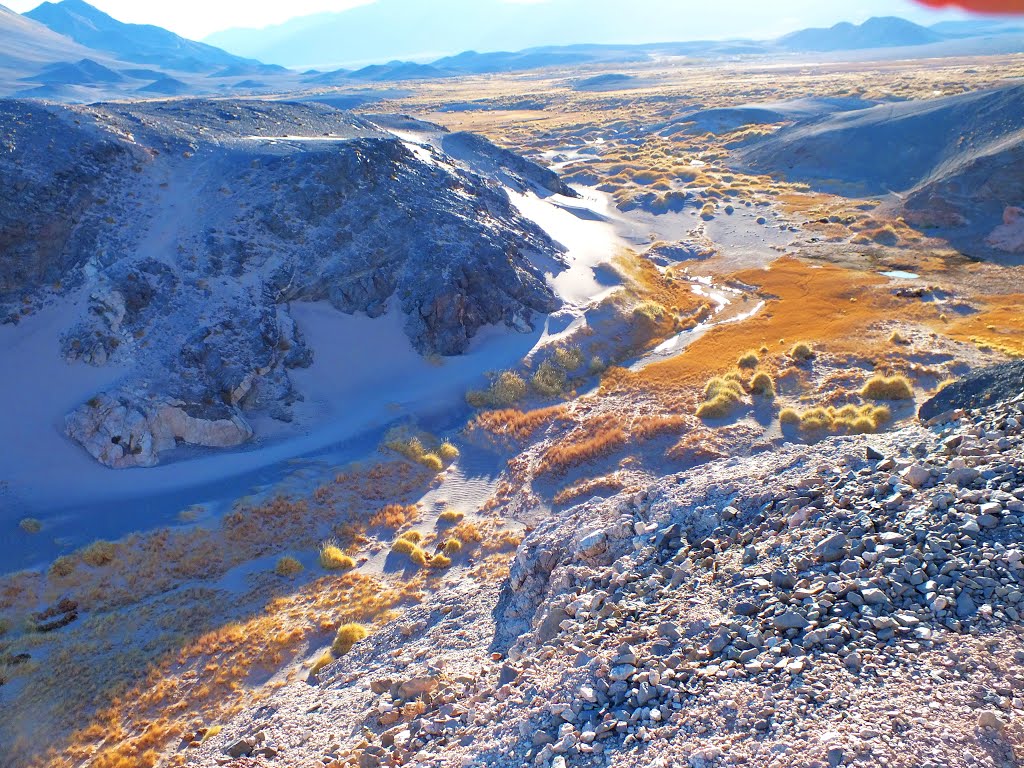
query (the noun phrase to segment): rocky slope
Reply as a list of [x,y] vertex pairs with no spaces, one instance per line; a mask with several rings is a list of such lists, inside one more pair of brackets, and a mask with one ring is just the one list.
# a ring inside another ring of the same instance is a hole
[[188,761],[190,765],[270,766],[285,763],[339,766],[718,766],[1007,766],[1018,765],[1024,697],[1022,521],[1024,517],[1024,392],[975,411],[955,410],[932,425],[916,424],[885,435],[839,438],[739,459],[725,459],[661,480],[644,492],[587,502],[540,526],[523,542],[502,588],[474,593],[440,593],[386,627],[319,674],[317,686],[295,681],[232,720]]
[[3,149],[0,159],[0,289],[9,323],[46,299],[52,306],[83,306],[69,321],[59,354],[94,366],[117,365],[127,370],[119,388],[92,397],[68,418],[67,433],[111,467],[148,466],[177,443],[226,446],[246,441],[253,433],[243,413],[262,410],[284,420],[295,396],[287,370],[311,362],[300,330],[289,314],[290,303],[324,301],[345,313],[402,312],[408,337],[421,354],[458,355],[482,327],[492,324],[525,331],[559,304],[545,280],[545,272],[559,269],[560,251],[541,230],[517,213],[496,177],[530,186],[529,172],[550,183],[544,170],[492,148],[487,178],[430,146],[416,146],[364,119],[322,105],[231,101],[183,101],[67,108],[0,101]]
[[834,191],[864,195],[898,194],[898,207],[914,225],[940,229],[969,254],[1020,252],[1019,246],[1000,247],[1002,240],[985,240],[1003,221],[1005,210],[1024,201],[1024,131],[1020,128],[1024,109],[1024,86],[1013,84],[1001,88],[920,101],[900,102],[831,115],[816,121],[793,125],[741,152],[741,161],[758,170],[778,173]]

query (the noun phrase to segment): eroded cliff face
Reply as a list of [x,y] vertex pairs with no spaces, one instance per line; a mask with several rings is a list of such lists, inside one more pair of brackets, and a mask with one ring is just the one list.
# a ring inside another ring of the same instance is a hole
[[491,151],[484,177],[436,148],[411,144],[359,117],[317,104],[187,101],[183,102],[62,108],[6,102],[0,108],[5,145],[0,161],[0,250],[0,289],[9,323],[18,321],[26,294],[51,290],[57,303],[72,290],[87,298],[85,309],[69,323],[60,354],[93,365],[123,364],[130,372],[116,391],[102,393],[67,416],[67,434],[110,467],[150,466],[177,443],[231,447],[253,435],[245,413],[263,411],[285,421],[297,396],[287,371],[310,364],[311,354],[289,310],[292,302],[325,301],[345,313],[363,312],[372,317],[400,310],[410,343],[422,354],[457,355],[484,325],[531,330],[537,317],[559,307],[544,274],[560,261],[560,248],[512,207],[502,185],[512,178],[528,184],[547,173],[519,157],[508,167],[505,151]]

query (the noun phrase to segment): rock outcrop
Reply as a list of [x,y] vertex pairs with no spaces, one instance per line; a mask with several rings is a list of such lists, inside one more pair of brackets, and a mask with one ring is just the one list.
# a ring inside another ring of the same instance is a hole
[[[474,155],[459,161],[431,145],[417,146],[362,118],[322,105],[273,102],[179,101],[69,108],[0,102],[3,148],[0,159],[0,296],[14,322],[22,313],[25,294],[85,295],[87,307],[68,327],[62,342],[64,357],[94,365],[120,364],[131,370],[125,380],[102,398],[118,407],[76,410],[67,432],[110,466],[149,466],[176,441],[200,445],[234,445],[250,436],[243,413],[261,409],[285,421],[297,396],[287,371],[310,364],[311,354],[289,311],[293,302],[326,302],[344,313],[401,313],[411,344],[423,354],[457,355],[483,327],[496,324],[524,332],[560,305],[544,274],[562,261],[560,248],[512,205],[503,187],[511,180],[542,192],[567,191],[554,174],[474,136],[459,139]],[[186,415],[227,408],[205,428],[186,421],[168,426],[164,403],[180,403]],[[108,441],[122,436],[131,447]]]

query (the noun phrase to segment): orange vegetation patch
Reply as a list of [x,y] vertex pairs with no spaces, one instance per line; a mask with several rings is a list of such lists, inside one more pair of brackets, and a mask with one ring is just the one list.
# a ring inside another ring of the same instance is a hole
[[610,495],[618,492],[626,488],[626,482],[618,472],[610,475],[584,480],[563,489],[554,496],[553,502],[558,505],[564,505],[583,498],[589,498],[596,495]]
[[619,369],[608,383],[612,386],[645,384],[666,387],[701,383],[710,373],[730,366],[743,351],[763,346],[781,352],[797,341],[826,344],[830,351],[864,351],[864,345],[872,337],[871,327],[883,320],[890,321],[900,315],[912,319],[925,311],[893,296],[884,278],[831,265],[816,266],[789,256],[774,261],[770,268],[744,271],[733,275],[736,280],[757,287],[768,303],[757,315],[743,322],[720,325],[690,345],[686,352],[671,359],[653,364],[633,375]]
[[[413,581],[401,589],[388,588],[376,579],[351,572],[341,577],[330,577],[308,584],[294,594],[271,600],[260,614],[198,633],[178,647],[147,661],[140,658],[123,670],[93,669],[89,674],[97,677],[97,698],[76,697],[78,703],[64,702],[77,712],[69,722],[91,722],[72,735],[65,750],[52,748],[29,765],[77,765],[83,760],[102,768],[151,767],[161,760],[161,752],[183,740],[196,746],[201,736],[192,730],[194,713],[201,711],[207,724],[228,717],[253,698],[247,684],[252,675],[267,676],[295,657],[314,634],[328,632],[344,622],[371,622],[391,618],[394,606],[413,598]],[[56,687],[66,680],[63,670],[75,667],[75,658],[62,659],[46,677]],[[178,752],[166,764],[174,766],[186,764],[186,755]]]
[[564,419],[569,409],[563,404],[553,406],[525,412],[515,409],[507,409],[488,411],[479,414],[473,422],[473,426],[496,435],[507,436],[519,441],[524,441],[529,438],[540,428]]
[[562,475],[570,469],[606,456],[624,446],[628,440],[627,434],[615,415],[605,414],[587,422],[565,438],[552,445],[543,455],[538,473],[545,474]]
[[982,347],[987,347],[1014,357],[1024,356],[1024,312],[1020,311],[1024,304],[1024,294],[985,297],[985,307],[980,313],[962,318],[950,318],[939,330],[956,339],[972,342]]
[[396,529],[412,522],[420,517],[420,508],[415,505],[390,504],[381,509],[370,518],[369,523],[370,527],[386,527]]

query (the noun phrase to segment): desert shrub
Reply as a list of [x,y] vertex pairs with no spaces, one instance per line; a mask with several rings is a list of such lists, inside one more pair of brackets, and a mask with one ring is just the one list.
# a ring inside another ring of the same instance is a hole
[[633,308],[632,312],[634,319],[646,325],[651,328],[657,327],[661,322],[667,318],[668,312],[662,304],[651,300],[646,300],[641,302]]
[[527,395],[528,389],[526,382],[519,374],[513,371],[506,371],[501,373],[494,379],[486,390],[477,390],[467,393],[466,398],[468,404],[475,408],[492,407],[505,407],[510,406],[521,400]]
[[897,345],[910,345],[910,340],[902,336],[898,331],[894,331],[889,338],[890,343]]
[[445,510],[439,515],[438,520],[443,523],[448,524],[455,524],[461,522],[465,516],[463,512],[449,508]]
[[38,534],[42,529],[42,523],[38,519],[32,518],[24,518],[19,522],[19,526],[25,533],[32,534]]
[[418,461],[421,465],[434,472],[441,472],[444,468],[444,463],[438,455],[433,453],[425,453]]
[[887,407],[868,404],[860,406],[850,404],[840,407],[815,407],[801,413],[791,408],[784,409],[780,415],[780,421],[787,426],[799,426],[801,431],[813,434],[865,434],[877,432],[891,419],[891,412]]
[[444,543],[441,550],[448,555],[458,554],[462,549],[462,542],[456,538],[449,538]]
[[420,543],[423,539],[423,534],[418,531],[412,530],[402,533],[399,537],[399,539],[408,541],[414,544]]
[[278,575],[284,577],[291,578],[297,575],[303,571],[303,566],[295,557],[289,556],[283,556],[277,562],[274,572]]
[[565,371],[549,361],[544,361],[533,375],[530,382],[534,391],[545,397],[555,397],[562,394],[565,390],[567,385],[567,376]]
[[814,352],[810,345],[804,342],[800,342],[793,346],[790,352],[790,357],[797,362],[804,362],[814,357]]
[[445,553],[436,553],[427,560],[426,565],[432,568],[446,568],[451,566],[452,562],[450,558]]
[[311,674],[316,675],[334,661],[336,660],[332,650],[328,649],[322,654],[318,658],[313,664],[310,669]]
[[67,577],[74,571],[76,564],[75,560],[68,556],[60,556],[54,560],[49,569],[49,575],[60,578]]
[[757,367],[760,361],[757,353],[751,350],[742,355],[737,362],[737,364],[740,368],[753,369]]
[[792,408],[786,408],[781,411],[779,418],[782,424],[789,426],[798,426],[801,421],[801,416],[799,412]]
[[394,553],[411,555],[413,551],[417,549],[418,545],[414,542],[403,538],[399,538],[394,541],[391,548]]
[[480,543],[483,539],[483,534],[478,525],[469,521],[458,524],[452,531],[453,537],[459,539],[464,545]]
[[437,449],[437,454],[444,462],[449,463],[459,457],[460,453],[459,449],[454,444],[449,441],[443,441]]
[[751,393],[770,399],[776,397],[776,388],[774,380],[768,373],[762,371],[755,374],[750,383],[749,388]]
[[712,419],[727,417],[742,401],[745,393],[741,382],[727,375],[723,377],[714,377],[707,384],[704,391],[705,401],[697,408],[697,416],[701,418]]
[[497,435],[508,436],[518,440],[525,440],[533,435],[540,428],[554,422],[561,420],[567,410],[564,403],[531,411],[525,413],[515,409],[507,409],[488,411],[480,414],[474,421],[475,426]]
[[552,355],[552,361],[566,371],[575,371],[583,365],[584,359],[583,353],[577,346],[571,346],[567,347],[557,347]]
[[97,540],[82,550],[81,555],[83,561],[87,564],[94,567],[101,567],[109,564],[114,561],[116,554],[116,550],[114,544],[110,542],[101,540]]
[[908,400],[914,397],[913,387],[907,378],[903,376],[886,377],[882,376],[873,376],[864,386],[861,391],[862,397],[873,400]]
[[339,656],[344,655],[349,652],[356,643],[363,640],[369,636],[369,632],[365,626],[358,623],[352,622],[341,625],[337,631],[331,649],[333,653]]
[[321,547],[320,554],[320,562],[322,567],[328,570],[349,570],[355,567],[356,564],[353,558],[347,555],[334,543],[328,542]]

